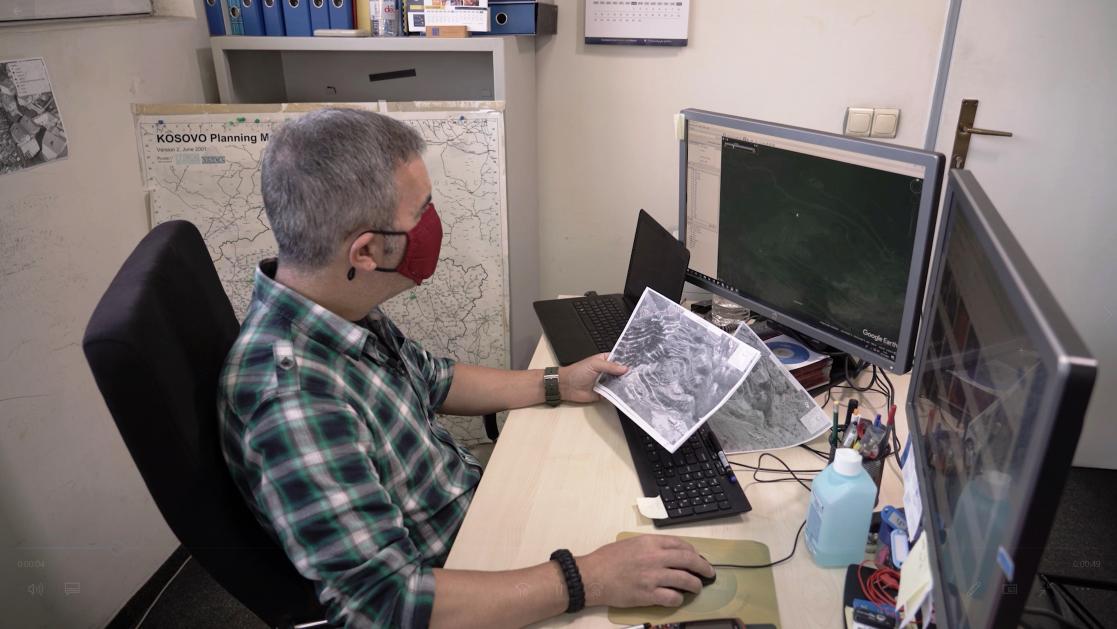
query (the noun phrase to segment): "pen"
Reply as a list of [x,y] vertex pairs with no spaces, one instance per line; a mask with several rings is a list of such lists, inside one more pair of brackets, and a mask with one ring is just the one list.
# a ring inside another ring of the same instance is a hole
[[877,413],[875,417],[874,424],[874,426],[881,426],[881,414]]
[[858,400],[854,399],[849,401],[847,408],[844,427],[844,430],[848,432],[851,424],[852,415],[859,405]]
[[833,406],[832,421],[832,433],[830,439],[830,444],[832,447],[836,447],[838,443],[839,419],[839,405],[836,401]]
[[726,456],[723,450],[719,450],[717,453],[717,456],[724,468],[724,470],[727,474],[732,472],[732,469]]

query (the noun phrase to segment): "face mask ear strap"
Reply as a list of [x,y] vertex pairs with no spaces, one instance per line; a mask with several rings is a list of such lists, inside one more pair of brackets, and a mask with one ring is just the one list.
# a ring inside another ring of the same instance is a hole
[[410,242],[410,237],[409,232],[393,231],[373,231],[373,233],[389,236],[404,236],[404,246],[400,264],[393,268],[392,269],[378,267],[374,270],[387,273],[393,273],[397,272],[405,259]]
[[355,267],[350,267],[350,268],[347,273],[347,279],[348,281],[352,281],[354,279],[356,271]]

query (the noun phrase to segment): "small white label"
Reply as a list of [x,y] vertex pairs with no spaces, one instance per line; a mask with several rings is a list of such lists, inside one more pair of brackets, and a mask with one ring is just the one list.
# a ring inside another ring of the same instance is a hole
[[732,355],[729,360],[729,365],[733,368],[742,371],[748,367],[755,351],[747,345],[741,344]]
[[826,417],[824,412],[819,408],[815,407],[800,418],[800,421],[807,430],[812,434],[816,434],[820,431],[828,427],[831,423]]
[[660,496],[653,497],[637,497],[637,506],[641,514],[650,519],[666,519],[668,516],[666,509]]

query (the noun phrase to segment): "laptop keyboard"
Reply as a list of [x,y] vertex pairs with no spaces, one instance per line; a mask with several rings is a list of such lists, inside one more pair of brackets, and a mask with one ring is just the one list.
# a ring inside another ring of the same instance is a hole
[[674,518],[721,511],[729,512],[732,506],[721,482],[726,473],[716,450],[712,450],[709,444],[709,428],[704,425],[673,454],[667,452],[648,435],[644,433],[644,454],[655,474],[655,480],[669,518]]
[[573,306],[578,314],[598,349],[603,352],[611,351],[622,333],[630,315],[617,300],[609,298],[598,299],[588,298],[574,300]]

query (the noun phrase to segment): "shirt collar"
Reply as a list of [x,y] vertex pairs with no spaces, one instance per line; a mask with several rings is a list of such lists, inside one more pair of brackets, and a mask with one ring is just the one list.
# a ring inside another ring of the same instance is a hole
[[314,341],[343,353],[358,361],[372,332],[366,327],[362,327],[361,323],[368,324],[368,318],[358,323],[350,322],[275,280],[274,277],[278,266],[276,257],[261,261],[256,270],[253,294],[253,301],[265,306],[268,310],[284,318]]

